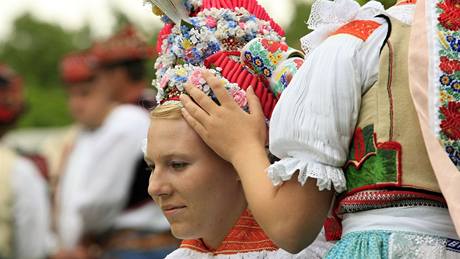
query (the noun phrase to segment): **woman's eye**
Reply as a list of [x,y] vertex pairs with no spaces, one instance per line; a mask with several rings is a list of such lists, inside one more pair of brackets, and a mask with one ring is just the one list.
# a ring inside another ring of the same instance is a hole
[[184,168],[188,165],[187,163],[183,162],[172,161],[171,163],[170,161],[170,166],[175,170],[180,170]]

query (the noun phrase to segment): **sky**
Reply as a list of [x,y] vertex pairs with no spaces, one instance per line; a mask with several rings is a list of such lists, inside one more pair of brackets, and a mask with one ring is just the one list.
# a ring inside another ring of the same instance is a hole
[[[161,26],[160,18],[153,15],[149,6],[143,4],[143,0],[0,0],[0,41],[7,39],[13,30],[12,24],[16,17],[20,16],[26,13],[30,13],[39,20],[61,25],[64,29],[71,30],[77,30],[83,27],[84,25],[89,24],[93,35],[97,38],[101,38],[109,36],[115,25],[115,19],[112,9],[118,10],[127,15],[130,20],[146,32],[152,31]],[[258,2],[267,9],[273,18],[283,26],[287,26],[289,24],[295,1],[300,0],[259,0]]]

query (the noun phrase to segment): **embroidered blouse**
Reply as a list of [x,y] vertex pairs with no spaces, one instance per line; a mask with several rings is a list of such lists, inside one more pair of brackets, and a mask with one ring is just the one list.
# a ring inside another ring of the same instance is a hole
[[224,259],[245,258],[249,259],[256,258],[278,258],[282,259],[295,258],[322,258],[333,244],[326,242],[324,238],[319,238],[309,247],[295,255],[278,248],[267,236],[254,219],[249,211],[245,210],[235,224],[219,247],[215,249],[208,248],[201,239],[189,240],[184,240],[178,249],[166,257],[166,259],[181,259],[185,258],[194,259],[219,258]]
[[[359,113],[361,97],[375,82],[378,76],[379,56],[380,49],[386,37],[388,28],[387,22],[382,18],[374,17],[355,25],[362,29],[358,34],[348,32],[343,26],[336,34],[329,37],[310,53],[289,86],[283,93],[274,111],[271,119],[269,136],[271,153],[282,159],[268,168],[268,174],[274,185],[278,185],[290,179],[298,171],[298,181],[303,185],[309,177],[317,179],[317,185],[320,190],[334,188],[338,193],[346,190],[346,180],[341,168],[346,160],[349,145]],[[386,11],[380,11],[410,25],[415,5],[411,4],[395,5]],[[357,28],[347,28],[356,32]]]

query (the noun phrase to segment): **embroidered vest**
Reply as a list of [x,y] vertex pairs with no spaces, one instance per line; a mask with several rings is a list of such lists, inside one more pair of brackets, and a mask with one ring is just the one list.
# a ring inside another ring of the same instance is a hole
[[379,77],[376,83],[363,95],[360,112],[354,135],[350,147],[348,160],[344,167],[344,171],[347,179],[347,193],[341,196],[338,210],[339,214],[380,208],[400,206],[436,206],[445,207],[445,203],[427,155],[416,112],[410,94],[408,76],[408,46],[411,27],[394,19],[390,19],[391,25],[390,35],[380,55],[380,66]]
[[8,149],[0,146],[0,259],[12,258],[13,253],[12,248],[13,232],[12,228],[13,224],[13,207],[13,200],[11,186],[11,172],[14,164],[16,160],[16,155]]

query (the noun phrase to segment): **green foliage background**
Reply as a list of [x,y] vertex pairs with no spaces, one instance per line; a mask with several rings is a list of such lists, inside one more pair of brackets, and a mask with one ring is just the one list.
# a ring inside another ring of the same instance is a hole
[[[0,61],[8,64],[24,77],[28,105],[28,109],[18,124],[19,127],[52,127],[63,126],[72,122],[67,109],[65,89],[60,80],[58,66],[61,59],[64,55],[72,51],[88,48],[91,43],[90,31],[87,27],[79,31],[66,31],[57,25],[38,21],[30,15],[25,15],[15,20],[14,32],[6,42],[0,43]],[[308,33],[309,31],[305,23],[309,16],[311,1],[297,0],[291,24],[285,28],[288,43],[294,47],[300,49],[299,38]],[[118,14],[118,29],[128,20],[122,15]],[[392,5],[395,0],[380,0],[386,6]],[[153,69],[149,69],[149,78],[153,77]],[[153,68],[152,61],[147,66]],[[360,4],[367,1],[359,0]],[[151,42],[155,42],[154,35]]]

